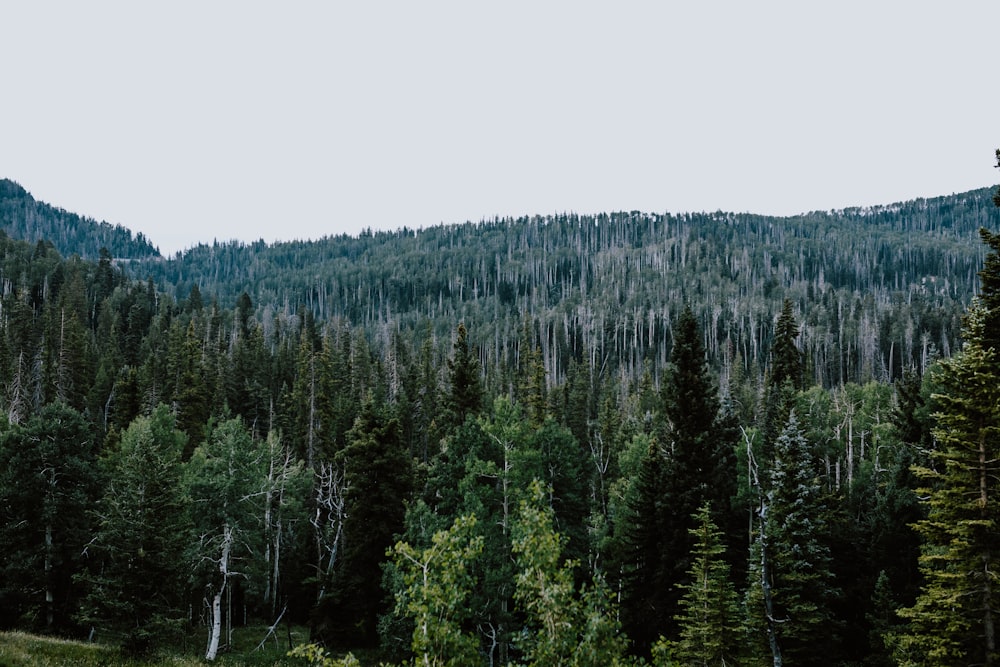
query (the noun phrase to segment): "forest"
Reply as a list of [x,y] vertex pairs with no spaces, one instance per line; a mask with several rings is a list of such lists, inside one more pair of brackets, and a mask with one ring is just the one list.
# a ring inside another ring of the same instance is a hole
[[887,205],[778,218],[741,213],[571,213],[269,244],[215,241],[164,259],[146,237],[36,201],[18,183],[0,181],[0,605],[0,628],[94,640],[135,656],[157,655],[195,635],[204,661],[221,660],[247,620],[309,627],[289,664],[552,665],[997,665],[995,624],[1000,415],[1000,221],[996,188]]

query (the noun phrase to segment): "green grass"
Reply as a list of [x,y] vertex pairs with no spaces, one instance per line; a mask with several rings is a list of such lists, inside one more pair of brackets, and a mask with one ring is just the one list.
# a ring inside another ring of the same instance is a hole
[[[230,667],[282,667],[305,664],[300,660],[287,659],[287,632],[283,627],[279,633],[279,646],[271,638],[260,651],[255,650],[268,629],[264,625],[233,629],[233,646],[213,663],[207,663],[201,659],[200,647],[204,647],[205,635],[193,634],[186,643],[193,648],[186,651],[164,651],[153,657],[141,660],[122,656],[117,647],[18,632],[0,632],[0,667],[61,667],[65,666],[94,667],[202,667],[209,664]],[[297,643],[305,643],[308,639],[307,630],[293,627],[292,638]]]

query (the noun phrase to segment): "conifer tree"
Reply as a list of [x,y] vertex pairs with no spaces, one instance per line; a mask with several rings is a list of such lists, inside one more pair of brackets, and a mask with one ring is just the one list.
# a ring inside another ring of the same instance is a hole
[[729,575],[729,566],[725,559],[726,549],[722,534],[712,520],[709,503],[705,502],[695,515],[696,527],[691,530],[694,543],[688,581],[678,586],[684,593],[680,603],[680,612],[675,619],[680,629],[679,639],[672,654],[685,665],[710,667],[720,665],[737,665],[742,652],[742,630],[736,592]]
[[772,386],[782,386],[786,381],[790,382],[793,389],[798,390],[802,388],[802,356],[794,342],[799,333],[798,326],[794,318],[792,301],[786,298],[783,302],[781,312],[777,320],[775,328],[774,341],[771,352],[771,365],[769,381]]
[[766,533],[769,585],[773,606],[767,616],[783,657],[790,664],[824,664],[835,658],[838,639],[838,624],[833,615],[832,606],[839,595],[832,571],[824,503],[810,448],[793,411],[775,444],[775,458],[772,471],[771,488],[767,495],[767,513]]
[[917,492],[927,499],[928,517],[915,525],[924,540],[919,564],[924,582],[915,604],[898,612],[909,624],[908,631],[895,638],[896,656],[901,665],[926,664],[926,660],[943,666],[972,664],[995,665],[999,659],[995,628],[1000,610],[1000,593],[995,574],[1000,567],[1000,538],[996,527],[1000,524],[1000,463],[1000,368],[995,347],[987,347],[989,312],[982,303],[974,304],[965,318],[965,348],[953,358],[941,362],[940,393],[934,395],[936,425],[934,432],[940,447],[931,453],[935,467],[915,466],[915,471],[926,485]]
[[982,346],[986,348],[1000,349],[1000,234],[993,233],[982,227],[979,231],[982,240],[991,250],[985,257],[983,267],[979,273],[981,284],[981,290],[980,297],[984,311],[983,316],[985,320],[982,336]]
[[184,593],[187,573],[184,556],[191,534],[186,500],[181,483],[181,459],[184,437],[175,427],[175,421],[166,406],[159,406],[151,417],[138,417],[122,435],[120,445],[106,459],[108,481],[97,509],[98,524],[96,534],[88,551],[93,565],[84,580],[89,588],[81,619],[99,629],[99,633],[109,630],[121,633],[123,648],[130,653],[147,653],[158,642],[179,631],[186,612]]
[[662,448],[650,452],[664,456],[661,463],[647,458],[647,465],[653,466],[641,479],[630,520],[636,523],[624,530],[635,534],[627,541],[646,544],[641,562],[626,567],[652,568],[645,576],[634,570],[630,589],[637,599],[653,597],[640,605],[648,607],[640,612],[626,596],[624,606],[628,611],[625,617],[637,623],[625,625],[633,640],[644,650],[661,634],[670,634],[680,595],[675,585],[683,581],[690,564],[693,518],[699,507],[708,502],[715,522],[729,529],[737,521],[731,505],[736,489],[735,436],[722,419],[718,391],[709,374],[699,326],[691,308],[685,307],[675,329],[669,374],[663,392],[663,408],[659,439]]
[[469,345],[468,334],[464,323],[459,323],[453,348],[453,356],[447,362],[449,391],[446,398],[450,421],[453,426],[457,426],[465,421],[467,416],[478,414],[482,407],[483,394],[478,361]]
[[413,485],[412,463],[406,445],[402,441],[398,420],[369,395],[348,436],[348,445],[336,455],[346,471],[345,520],[343,531],[343,542],[330,586],[330,593],[317,609],[314,628],[318,637],[345,645],[373,646],[377,644],[377,617],[388,610],[389,605],[381,590],[381,566],[396,536],[404,532],[405,502],[409,499]]
[[789,414],[793,406],[796,393],[802,388],[802,368],[801,355],[795,345],[795,340],[800,333],[792,311],[792,302],[786,298],[775,327],[775,334],[771,352],[771,362],[766,381],[766,391],[762,430],[763,439],[762,460],[763,483],[766,485],[775,442],[787,422]]
[[649,442],[634,483],[627,491],[623,515],[619,518],[616,533],[618,564],[622,581],[622,619],[626,632],[639,652],[648,651],[657,638],[667,631],[664,596],[666,591],[678,582],[671,580],[671,573],[662,562],[665,517],[672,510],[665,503],[665,458],[654,438]]
[[91,536],[92,516],[88,513],[99,494],[99,474],[92,428],[78,412],[61,403],[50,403],[21,425],[8,426],[0,432],[0,542],[4,546],[4,556],[0,562],[0,621],[10,624],[16,621],[27,627],[50,632],[69,630],[82,590],[73,577],[81,572],[86,545]]

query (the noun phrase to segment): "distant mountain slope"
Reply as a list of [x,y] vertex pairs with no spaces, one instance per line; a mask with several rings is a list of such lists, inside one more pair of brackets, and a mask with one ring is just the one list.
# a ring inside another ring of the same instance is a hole
[[145,237],[141,232],[135,235],[125,227],[96,221],[35,200],[22,186],[8,179],[0,179],[0,227],[9,237],[34,243],[41,240],[51,242],[60,254],[66,257],[76,254],[85,259],[97,259],[101,248],[107,248],[114,259],[129,259],[159,257],[159,252]]
[[265,328],[292,326],[306,314],[333,327],[359,328],[376,349],[387,349],[395,338],[448,340],[458,322],[464,321],[486,372],[510,367],[527,323],[535,333],[551,383],[563,383],[570,363],[585,363],[603,373],[635,378],[649,368],[658,379],[669,357],[672,324],[686,303],[700,320],[710,361],[726,375],[766,368],[774,322],[785,298],[792,301],[802,332],[798,340],[814,382],[828,386],[849,381],[894,380],[909,366],[923,368],[937,353],[949,354],[957,342],[960,318],[977,288],[984,251],[977,229],[1000,229],[1000,211],[992,203],[993,188],[881,206],[777,217],[740,213],[662,213],[624,212],[538,216],[344,236],[275,244],[231,242],[197,246],[165,261],[141,234],[134,238],[126,228],[95,222],[36,201],[16,183],[0,180],[0,222],[9,235],[31,241],[46,238],[62,253],[93,257],[105,245],[135,279],[149,279],[183,302],[196,286],[200,296],[230,310],[245,291]]
[[620,212],[591,215],[564,214],[489,221],[276,244],[233,242],[198,246],[169,261],[133,263],[129,269],[137,278],[149,277],[181,300],[195,287],[227,309],[246,291],[266,323],[278,313],[307,312],[319,320],[348,322],[387,342],[396,331],[408,336],[429,331],[446,340],[456,323],[464,320],[487,368],[501,364],[528,319],[534,323],[550,375],[560,381],[569,359],[586,360],[594,367],[625,368],[634,376],[646,363],[661,369],[669,353],[671,324],[687,302],[702,322],[708,352],[714,363],[764,364],[773,325],[784,298],[792,299],[804,325],[800,342],[819,383],[894,378],[909,364],[923,365],[938,349],[947,355],[957,336],[959,317],[977,289],[983,250],[977,228],[1000,229],[1000,211],[993,205],[990,187],[965,193],[872,207],[812,213],[783,218],[740,213],[664,213]]

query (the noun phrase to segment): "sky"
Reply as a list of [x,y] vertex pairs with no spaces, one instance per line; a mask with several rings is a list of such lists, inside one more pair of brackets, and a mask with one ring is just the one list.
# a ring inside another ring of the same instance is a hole
[[143,233],[165,254],[212,241],[296,240],[373,229],[418,228],[505,216],[637,210],[649,212],[732,211],[779,215],[880,204],[965,191],[1000,182],[993,151],[1000,146],[999,3],[995,0],[754,1],[464,2],[214,1],[130,2],[6,2],[0,12],[0,177],[17,181],[39,200]]

